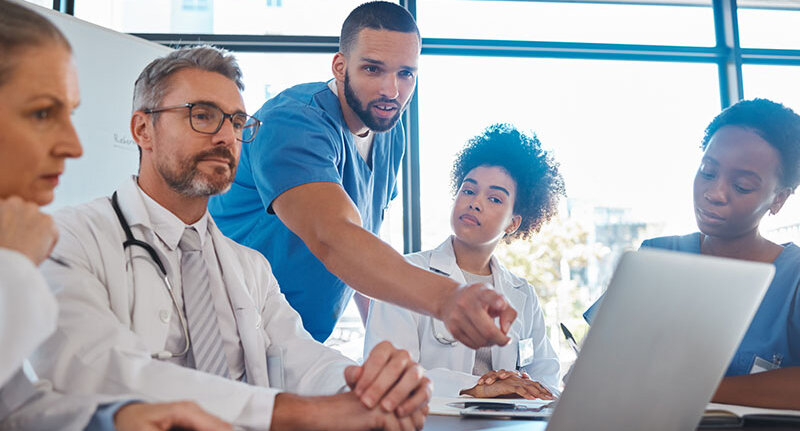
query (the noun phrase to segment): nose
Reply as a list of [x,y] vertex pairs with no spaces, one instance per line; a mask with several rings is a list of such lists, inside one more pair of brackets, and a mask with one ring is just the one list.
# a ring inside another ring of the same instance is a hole
[[53,156],[60,158],[77,158],[82,155],[83,151],[77,132],[70,118],[67,117],[62,128],[63,130],[57,143],[53,148]]
[[399,89],[397,76],[393,74],[387,74],[382,81],[380,90],[382,98],[395,99],[399,96]]
[[474,210],[478,212],[481,212],[481,205],[480,205],[478,200],[477,195],[473,195],[473,197],[469,203],[469,208]]
[[727,196],[726,191],[724,185],[721,180],[717,180],[710,183],[704,191],[703,196],[708,202],[714,205],[723,205],[727,203]]
[[215,144],[224,144],[231,145],[236,143],[239,136],[235,131],[233,124],[233,120],[230,116],[223,119],[222,124],[220,128],[214,136],[215,138]]

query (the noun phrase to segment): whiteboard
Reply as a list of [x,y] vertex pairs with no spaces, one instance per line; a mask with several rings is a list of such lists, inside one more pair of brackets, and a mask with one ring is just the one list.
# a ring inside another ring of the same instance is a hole
[[138,149],[130,134],[130,124],[134,81],[149,62],[170,52],[170,48],[92,24],[59,12],[27,3],[21,3],[50,19],[67,37],[73,48],[73,55],[78,71],[81,99],[81,104],[72,118],[84,150],[82,158],[67,160],[66,169],[55,192],[55,200],[44,209],[50,213],[61,207],[74,205],[88,201],[100,196],[108,196],[127,178],[138,171]]

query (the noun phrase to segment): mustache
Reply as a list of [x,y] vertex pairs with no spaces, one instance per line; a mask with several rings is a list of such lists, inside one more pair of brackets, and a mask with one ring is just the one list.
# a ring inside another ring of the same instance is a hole
[[369,106],[373,106],[377,104],[391,104],[397,107],[399,111],[402,107],[395,99],[391,99],[382,97],[377,99],[373,100],[368,103]]
[[201,160],[208,157],[218,157],[226,159],[231,168],[234,167],[236,162],[231,150],[226,147],[222,146],[218,146],[199,154],[195,158],[195,164]]

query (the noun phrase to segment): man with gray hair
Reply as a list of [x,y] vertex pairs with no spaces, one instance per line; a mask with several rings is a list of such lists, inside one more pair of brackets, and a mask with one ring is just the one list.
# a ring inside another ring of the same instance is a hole
[[[429,382],[407,353],[384,342],[361,367],[335,351],[319,344],[303,329],[299,316],[286,302],[264,256],[221,235],[206,208],[209,197],[228,189],[235,175],[241,147],[253,140],[260,123],[246,114],[241,95],[241,73],[231,53],[205,46],[178,50],[149,64],[136,81],[131,132],[141,151],[139,173],[124,183],[114,194],[55,215],[62,236],[53,253],[54,259],[43,266],[44,275],[55,289],[61,310],[57,332],[35,355],[35,365],[58,389],[70,393],[133,393],[157,400],[190,399],[221,418],[248,429],[421,429],[430,396]],[[391,402],[400,409],[369,408],[348,389],[367,378],[380,403]]]

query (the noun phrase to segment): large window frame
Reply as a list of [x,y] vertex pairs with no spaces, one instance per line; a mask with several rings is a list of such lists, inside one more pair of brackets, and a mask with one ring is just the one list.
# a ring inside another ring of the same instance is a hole
[[[485,56],[625,60],[665,62],[696,62],[716,64],[719,77],[720,107],[724,108],[742,99],[744,94],[742,64],[800,66],[800,50],[759,48],[740,48],[737,14],[737,0],[711,0],[716,44],[712,47],[559,42],[486,40],[435,38],[422,38],[422,55]],[[173,47],[208,43],[238,52],[269,53],[336,53],[338,49],[338,37],[303,36],[233,35],[155,33],[139,34],[134,32],[134,36]],[[419,104],[416,91],[403,120],[407,133],[407,148],[403,163],[403,227],[404,249],[406,253],[420,251],[421,245],[419,134]],[[570,2],[685,6],[708,7],[708,2],[700,0],[546,0],[552,2]],[[74,16],[75,0],[53,0],[54,9]],[[400,0],[400,4],[417,18],[417,0]],[[773,6],[741,0],[742,7],[788,7],[778,1]]]

